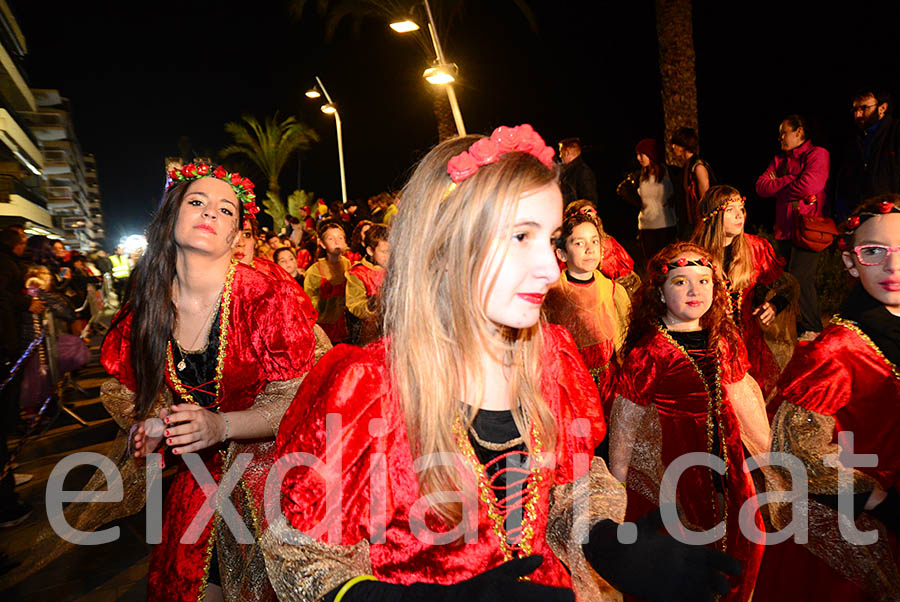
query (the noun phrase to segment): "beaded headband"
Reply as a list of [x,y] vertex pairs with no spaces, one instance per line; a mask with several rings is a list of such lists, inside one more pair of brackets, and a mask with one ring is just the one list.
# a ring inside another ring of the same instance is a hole
[[719,212],[725,209],[727,205],[734,202],[746,203],[746,197],[742,196],[739,201],[733,199],[729,199],[715,207],[709,214],[701,218],[702,222],[707,222],[707,220],[711,219]]
[[260,211],[255,201],[254,185],[252,181],[236,172],[232,173],[227,172],[223,167],[219,166],[212,170],[210,165],[203,163],[190,163],[179,169],[172,169],[167,173],[170,181],[165,190],[170,190],[176,183],[186,181],[199,179],[205,177],[214,177],[228,183],[234,191],[237,197],[242,203],[245,211],[254,217]]
[[698,260],[689,260],[683,256],[674,261],[662,265],[659,271],[663,274],[667,274],[670,269],[676,269],[689,266],[702,267],[706,267],[714,270],[715,268],[714,264],[709,261],[706,257],[702,257]]
[[893,200],[883,200],[876,207],[877,212],[868,211],[849,217],[843,224],[844,233],[838,241],[838,246],[841,250],[846,251],[850,249],[849,244],[849,240],[857,228],[863,223],[872,217],[894,213],[900,213],[900,212]]
[[524,152],[530,154],[540,160],[548,169],[552,169],[553,159],[555,153],[554,149],[546,145],[542,137],[534,131],[531,125],[525,124],[513,127],[501,126],[495,129],[489,138],[482,138],[473,143],[468,149],[450,159],[448,163],[447,171],[455,185],[476,173],[480,167],[497,162],[502,155],[512,152]]

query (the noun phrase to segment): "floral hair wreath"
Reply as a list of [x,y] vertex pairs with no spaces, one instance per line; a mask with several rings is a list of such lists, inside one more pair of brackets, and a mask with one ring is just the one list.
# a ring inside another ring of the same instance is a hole
[[663,264],[660,268],[660,273],[664,275],[667,274],[670,269],[676,269],[689,266],[702,267],[706,267],[715,271],[715,266],[707,257],[702,257],[698,260],[689,260],[685,257],[680,257],[674,261]]
[[[701,218],[702,222],[705,223],[710,219],[711,219],[718,213],[726,208],[728,204],[738,201],[730,197],[729,199],[715,207],[709,214]],[[741,196],[740,200],[741,204],[746,202],[746,196]]]
[[846,251],[850,250],[849,241],[857,228],[863,223],[870,218],[879,215],[885,215],[891,213],[900,213],[900,209],[898,209],[894,201],[886,200],[880,202],[877,207],[877,213],[868,211],[849,217],[843,224],[844,234],[838,239],[838,246],[842,251]]
[[230,184],[237,197],[241,201],[246,212],[255,217],[259,210],[255,202],[254,184],[249,178],[243,177],[237,172],[229,173],[221,165],[213,169],[210,165],[203,163],[190,163],[179,169],[173,169],[168,172],[170,182],[166,189],[167,191],[178,182],[194,180],[204,177],[214,177]]
[[489,138],[482,138],[473,143],[468,149],[450,159],[448,163],[447,171],[455,185],[476,173],[480,167],[497,162],[502,155],[512,152],[524,152],[532,155],[542,162],[548,169],[552,168],[554,149],[546,145],[542,137],[528,123],[513,127],[501,126],[495,129]]

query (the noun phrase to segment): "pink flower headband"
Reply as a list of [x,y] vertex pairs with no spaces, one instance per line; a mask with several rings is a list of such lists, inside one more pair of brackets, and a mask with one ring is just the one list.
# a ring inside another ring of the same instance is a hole
[[554,149],[546,145],[542,137],[527,123],[513,127],[501,126],[495,129],[489,138],[482,138],[472,144],[469,149],[451,158],[448,164],[447,170],[454,184],[458,183],[475,174],[480,167],[497,162],[503,154],[514,152],[524,152],[530,154],[540,160],[548,169],[552,169]]
[[715,270],[715,265],[710,262],[706,257],[702,257],[698,260],[689,260],[683,256],[674,261],[664,264],[660,268],[660,272],[665,275],[671,269],[676,269],[689,266],[706,267]]
[[170,181],[166,189],[167,191],[178,182],[198,179],[204,177],[214,177],[230,184],[237,197],[242,203],[245,211],[254,217],[260,211],[255,202],[254,185],[250,179],[242,176],[237,172],[229,173],[220,165],[213,170],[210,165],[203,163],[190,163],[179,169],[173,169],[168,172]]

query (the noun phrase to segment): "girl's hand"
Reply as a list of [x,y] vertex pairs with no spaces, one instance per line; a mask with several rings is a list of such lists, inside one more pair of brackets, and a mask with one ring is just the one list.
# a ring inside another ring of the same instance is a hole
[[776,316],[776,312],[773,304],[769,302],[765,302],[753,311],[753,315],[758,317],[760,321],[763,325],[768,326],[773,323]]
[[173,448],[173,453],[179,455],[204,449],[222,442],[226,427],[225,419],[223,415],[215,413],[193,404],[179,404],[171,406],[172,411],[165,420],[167,427],[164,434],[167,445]]
[[[133,456],[136,458],[145,458],[156,450],[159,446],[163,439],[163,435],[153,436],[149,436],[145,427],[146,421],[142,421],[137,427],[134,432],[132,442]],[[159,419],[165,422],[166,418],[169,414],[168,408],[163,408],[159,413]]]

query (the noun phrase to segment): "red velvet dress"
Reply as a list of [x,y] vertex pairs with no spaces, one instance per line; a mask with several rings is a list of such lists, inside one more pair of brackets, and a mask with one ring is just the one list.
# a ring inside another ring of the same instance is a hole
[[[641,453],[639,448],[662,446],[650,452],[658,457],[663,470],[679,457],[690,452],[712,453],[725,460],[724,507],[719,503],[711,469],[698,466],[687,469],[678,480],[676,495],[685,526],[693,530],[709,530],[722,521],[726,523],[724,546],[721,539],[712,545],[737,559],[742,564],[742,576],[731,578],[732,591],[719,600],[745,601],[750,599],[763,552],[763,546],[749,541],[740,532],[738,521],[739,510],[756,492],[748,473],[743,471],[744,453],[738,420],[721,383],[736,383],[746,375],[747,367],[745,351],[739,348],[731,359],[719,360],[719,390],[722,396],[718,412],[714,411],[716,391],[709,391],[695,361],[664,331],[646,338],[630,351],[620,370],[618,394],[639,406],[655,406],[658,417],[660,439],[635,448],[634,454]],[[657,506],[659,491],[639,492],[635,472],[635,462],[633,454],[628,477],[628,500],[626,520],[636,520]],[[719,440],[724,451],[717,451],[711,433],[715,428],[720,433]],[[728,358],[723,341],[719,349],[719,357]],[[619,428],[614,418],[610,428]],[[761,531],[761,520],[756,520]]]
[[[269,382],[297,379],[311,368],[315,343],[311,328],[293,294],[284,285],[260,274],[248,266],[237,263],[227,278],[220,309],[221,325],[219,357],[224,359],[218,381],[218,394],[214,405],[220,411],[231,412],[249,409]],[[180,544],[179,540],[207,498],[179,456],[172,456],[178,462],[179,468],[166,497],[163,510],[162,542],[154,547],[150,562],[148,581],[148,600],[196,602],[204,595],[213,545],[212,520],[207,523],[195,544]],[[107,334],[101,353],[101,362],[108,373],[132,391],[136,388],[131,361],[130,344],[131,315]],[[225,445],[218,445],[198,452],[216,482],[221,478]],[[188,394],[186,400],[179,392],[182,388],[170,359],[166,371],[167,385],[174,390],[174,403],[194,403]],[[247,471],[273,463],[271,452],[267,455],[255,454]]]
[[[886,490],[900,488],[900,369],[889,362],[878,349],[853,323],[837,319],[829,324],[815,341],[799,344],[779,381],[775,404],[791,404],[834,419],[835,442],[839,431],[854,432],[854,454],[878,454],[878,464],[874,467],[859,467],[854,469],[875,479]],[[871,600],[856,584],[844,578],[816,555],[790,541],[768,547],[758,586],[762,598],[817,602],[835,601],[848,602]],[[893,561],[900,569],[900,547],[893,536],[888,543],[893,549]],[[882,569],[879,573],[886,575],[891,571]]]
[[[433,545],[433,538],[410,520],[420,493],[401,403],[393,391],[384,338],[364,348],[338,346],[321,359],[305,380],[283,420],[277,440],[279,455],[303,451],[327,460],[325,415],[339,418],[342,501],[328,514],[324,481],[303,467],[290,470],[282,484],[284,514],[291,525],[330,545],[363,546],[373,574],[381,581],[403,584],[418,582],[451,584],[466,580],[504,562],[497,527],[483,498],[478,500],[477,525],[472,525],[475,539],[461,544]],[[597,410],[597,392],[569,335],[561,326],[544,326],[542,393],[558,424],[555,466],[539,468],[534,519],[523,519],[533,528],[532,553],[544,556],[544,562],[531,576],[535,583],[571,588],[570,575],[545,541],[550,487],[571,482],[585,473],[597,437],[604,437],[606,425]],[[573,420],[586,416],[594,428],[572,431]],[[425,523],[436,532],[448,529],[432,516]],[[351,557],[344,547],[342,557]],[[316,535],[311,529],[318,524]]]
[[765,341],[759,318],[753,315],[753,303],[754,293],[756,285],[771,286],[782,276],[784,264],[782,259],[777,257],[770,243],[765,239],[749,234],[744,234],[744,239],[751,251],[753,262],[753,270],[750,282],[743,290],[731,291],[732,309],[735,322],[741,329],[750,362],[749,374],[757,381],[766,399],[773,392],[780,373],[779,367],[773,353]]
[[259,272],[277,280],[290,283],[292,288],[297,293],[299,303],[304,315],[309,319],[310,325],[315,324],[318,318],[318,313],[312,305],[313,304],[301,285],[288,273],[279,265],[267,259],[260,257],[254,257],[250,265]]
[[626,276],[632,272],[634,268],[634,264],[633,260],[624,248],[611,236],[607,235],[602,238],[602,262],[598,269],[607,277],[613,280]]

